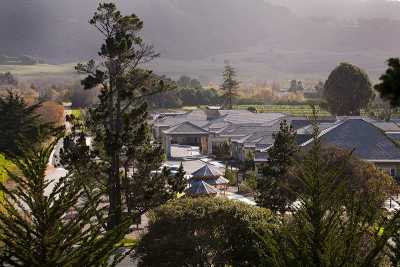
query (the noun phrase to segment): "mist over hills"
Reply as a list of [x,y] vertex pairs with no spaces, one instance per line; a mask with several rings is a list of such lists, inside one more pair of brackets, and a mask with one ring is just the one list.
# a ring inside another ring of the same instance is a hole
[[[376,77],[384,68],[384,61],[390,56],[400,56],[400,3],[380,0],[201,0],[118,0],[117,4],[125,12],[134,13],[144,19],[146,40],[150,41],[162,55],[156,66],[160,72],[174,76],[189,74],[193,76],[202,76],[205,81],[214,79],[220,71],[225,60],[229,60],[237,66],[245,79],[268,80],[279,78],[300,77],[319,77],[324,75],[340,61],[349,61],[359,65]],[[101,37],[87,22],[97,5],[97,0],[1,0],[0,5],[0,54],[15,55],[27,54],[41,58],[51,63],[58,63],[80,61],[96,55]]]

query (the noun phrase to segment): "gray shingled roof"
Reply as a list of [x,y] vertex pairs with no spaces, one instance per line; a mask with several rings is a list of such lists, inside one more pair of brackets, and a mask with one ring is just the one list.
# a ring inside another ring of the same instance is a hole
[[281,113],[253,113],[248,111],[246,112],[240,111],[242,112],[233,112],[229,113],[225,116],[224,121],[229,122],[233,124],[249,124],[253,123],[256,124],[262,124],[269,125],[269,123],[273,122],[286,116],[287,115],[285,115]]
[[322,135],[321,139],[322,143],[336,146],[341,148],[350,150],[355,149],[354,154],[362,159],[374,161],[375,160],[383,161],[388,160],[400,160],[400,148],[380,129],[360,118],[356,119],[348,119],[341,124]]
[[188,189],[185,190],[185,193],[192,196],[207,195],[215,195],[219,193],[220,191],[214,187],[201,180],[197,180],[199,181],[193,181]]
[[198,135],[207,135],[208,133],[209,132],[205,130],[194,124],[190,122],[184,122],[163,132],[168,135],[193,135],[191,134]]
[[207,164],[205,165],[199,169],[192,173],[192,176],[196,178],[209,177],[218,177],[222,175],[222,173],[214,167]]
[[387,132],[400,132],[400,128],[396,123],[392,122],[373,122],[372,124],[384,131]]
[[400,141],[400,133],[388,133],[387,135],[391,138],[396,141]]
[[196,178],[194,177],[190,179],[190,183],[193,183],[199,181],[203,181],[212,186],[221,185],[225,185],[229,184],[229,180],[221,176],[217,177],[219,178]]
[[208,183],[213,186],[218,185],[225,185],[229,184],[229,180],[221,176],[216,179],[213,179],[207,180],[207,184]]

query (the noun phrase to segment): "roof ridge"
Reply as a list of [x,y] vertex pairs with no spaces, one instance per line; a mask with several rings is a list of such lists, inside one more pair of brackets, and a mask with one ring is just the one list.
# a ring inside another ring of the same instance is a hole
[[[319,133],[318,138],[320,138],[326,134],[339,127],[343,125],[350,120],[347,119],[346,120],[339,122],[341,123],[336,124],[331,127],[328,128],[324,130]],[[313,142],[314,140],[314,138],[312,138],[308,140],[300,145],[302,147],[303,147]]]

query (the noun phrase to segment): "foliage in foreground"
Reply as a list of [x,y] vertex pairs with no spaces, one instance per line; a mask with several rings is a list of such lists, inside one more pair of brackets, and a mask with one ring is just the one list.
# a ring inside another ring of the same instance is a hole
[[115,230],[106,233],[102,232],[101,222],[94,220],[96,211],[101,209],[100,198],[96,198],[95,206],[80,203],[83,196],[81,182],[68,176],[60,178],[58,182],[54,180],[48,180],[45,176],[48,160],[55,143],[36,152],[29,150],[24,150],[24,156],[13,160],[13,162],[18,169],[18,173],[9,172],[10,180],[16,185],[9,190],[1,184],[1,188],[5,193],[5,200],[1,203],[0,224],[0,239],[1,243],[0,260],[1,266],[29,266],[33,267],[54,266],[58,267],[99,266],[113,266],[122,256],[117,250],[117,245],[123,238],[127,227],[123,226]]
[[186,198],[167,203],[154,211],[151,217],[149,231],[143,238],[139,244],[138,254],[140,261],[139,266],[255,266],[262,264],[259,256],[260,242],[255,230],[272,228],[275,222],[270,211],[262,208],[254,207],[238,202],[217,198]]
[[[322,148],[317,127],[314,128],[314,141],[310,150],[297,169],[296,177],[302,187],[295,191],[298,199],[292,214],[282,221],[282,226],[272,234],[268,233],[264,235],[264,244],[265,266],[368,266],[379,266],[386,258],[387,242],[399,228],[398,222],[400,217],[400,212],[395,212],[391,217],[387,217],[381,205],[370,205],[369,202],[375,200],[380,191],[362,190],[364,197],[359,197],[360,191],[349,190],[347,181],[352,178],[342,179],[337,178],[346,175],[345,160],[334,165],[329,164],[322,155]],[[347,154],[349,159],[351,154]]]

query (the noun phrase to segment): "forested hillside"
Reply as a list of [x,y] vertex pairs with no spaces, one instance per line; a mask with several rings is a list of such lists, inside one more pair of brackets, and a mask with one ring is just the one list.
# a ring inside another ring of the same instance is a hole
[[[244,74],[251,72],[257,78],[269,78],[281,74],[285,75],[325,73],[340,61],[349,61],[359,64],[373,74],[382,72],[384,65],[384,60],[390,55],[400,54],[400,21],[396,15],[400,13],[400,3],[381,0],[367,0],[335,1],[327,5],[326,1],[310,2],[287,0],[281,2],[274,0],[187,0],[118,0],[118,4],[124,10],[133,11],[145,20],[145,38],[151,42],[162,55],[160,69],[167,74],[167,70],[172,73],[187,65],[192,72],[178,74],[208,75],[207,71],[212,72],[221,67],[224,60],[230,60],[237,64]],[[94,48],[100,37],[89,27],[83,27],[97,4],[96,0],[37,0],[33,1],[19,0],[1,0],[0,5],[0,53],[11,56],[28,55],[43,59],[50,63],[59,63],[80,61],[93,55]],[[328,10],[343,10],[336,15],[327,16]],[[200,60],[194,66],[192,60]]]

